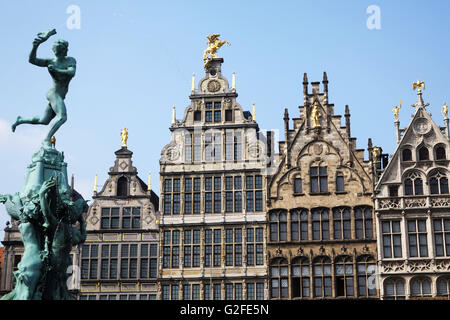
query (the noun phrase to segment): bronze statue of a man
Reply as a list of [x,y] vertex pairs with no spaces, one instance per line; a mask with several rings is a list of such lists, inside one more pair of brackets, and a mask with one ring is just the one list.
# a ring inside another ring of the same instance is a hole
[[44,146],[51,146],[50,140],[55,133],[67,119],[67,114],[64,100],[68,91],[68,87],[71,80],[75,75],[76,69],[76,59],[67,56],[68,48],[68,42],[64,40],[56,40],[53,45],[53,50],[55,54],[55,58],[42,59],[36,57],[37,49],[39,45],[47,40],[48,38],[56,33],[55,28],[46,32],[42,32],[34,39],[32,49],[29,56],[30,63],[40,67],[47,67],[50,74],[53,79],[54,83],[53,87],[48,91],[46,96],[49,102],[42,117],[36,116],[29,118],[18,116],[16,121],[12,126],[13,133],[17,126],[25,123],[32,124],[37,124],[48,125],[53,118],[57,119],[50,127],[49,131],[43,143]]

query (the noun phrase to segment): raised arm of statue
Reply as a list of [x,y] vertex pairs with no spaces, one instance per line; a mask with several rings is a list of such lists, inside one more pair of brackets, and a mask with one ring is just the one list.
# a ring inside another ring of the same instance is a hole
[[37,55],[37,49],[40,44],[44,42],[51,36],[57,33],[55,29],[52,29],[45,32],[40,32],[34,40],[33,42],[33,46],[29,56],[29,62],[34,65],[42,67],[46,67],[52,59],[43,59],[37,58],[36,53]]
[[52,225],[56,225],[57,221],[57,219],[53,216],[49,207],[49,193],[50,189],[56,185],[56,180],[52,177],[43,183],[39,192],[39,196],[41,209],[44,221],[43,227],[46,229],[50,227]]

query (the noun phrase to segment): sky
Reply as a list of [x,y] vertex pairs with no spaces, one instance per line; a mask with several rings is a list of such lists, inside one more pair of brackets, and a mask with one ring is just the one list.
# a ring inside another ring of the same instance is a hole
[[[28,57],[32,42],[38,32],[55,28],[58,34],[39,47],[38,57],[52,57],[51,44],[59,38],[69,41],[69,55],[77,59],[77,71],[65,99],[69,119],[56,133],[56,147],[65,154],[69,175],[75,174],[75,187],[88,201],[92,196],[94,177],[98,174],[99,190],[108,176],[108,171],[115,161],[114,152],[121,148],[120,129],[127,126],[129,133],[128,144],[140,177],[146,182],[148,174],[152,172],[152,189],[159,194],[159,161],[162,148],[170,142],[170,126],[173,104],[180,120],[189,102],[191,76],[195,71],[198,81],[204,74],[202,57],[207,34],[218,33],[232,45],[220,48],[218,55],[225,59],[221,72],[230,79],[235,71],[238,100],[244,110],[251,110],[252,101],[256,106],[256,119],[262,130],[283,130],[283,108],[288,108],[291,117],[299,117],[298,106],[303,104],[302,87],[303,73],[307,72],[309,81],[321,81],[323,72],[327,72],[329,83],[329,102],[335,104],[335,114],[344,114],[345,104],[349,105],[351,113],[352,135],[357,138],[357,148],[367,148],[368,137],[386,153],[393,153],[396,145],[392,111],[393,107],[403,101],[400,118],[402,128],[409,124],[416,96],[412,89],[412,81],[425,80],[424,101],[430,103],[428,110],[439,125],[443,125],[441,110],[442,103],[450,100],[449,24],[447,18],[450,7],[450,1],[351,0],[343,1],[309,0],[283,1],[202,1],[72,0],[0,1],[0,194],[13,194],[22,188],[26,168],[31,162],[31,157],[39,148],[48,128],[41,126],[22,125],[13,134],[9,128],[18,115],[27,116],[41,115],[47,103],[45,95],[52,82],[46,70],[29,64]],[[4,206],[0,206],[0,240],[8,217]],[[374,16],[371,5],[379,8],[379,15]]]

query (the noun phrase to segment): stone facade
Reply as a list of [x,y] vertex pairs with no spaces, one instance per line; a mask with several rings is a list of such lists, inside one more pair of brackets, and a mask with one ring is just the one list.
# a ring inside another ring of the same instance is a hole
[[180,122],[173,117],[171,131],[171,142],[162,149],[160,164],[161,194],[160,252],[159,297],[164,300],[197,299],[264,299],[268,297],[267,285],[266,248],[266,186],[264,170],[270,163],[271,148],[267,148],[266,137],[260,133],[256,121],[249,112],[244,112],[236,100],[237,94],[233,84],[230,89],[228,81],[221,73],[223,58],[214,58],[205,68],[206,73],[196,89],[193,84],[189,106],[185,109],[183,118]]
[[448,135],[448,118],[445,114],[445,127],[439,127],[424,108],[429,105],[423,102],[422,94],[419,90],[413,118],[406,129],[400,129],[399,121],[394,122],[397,132],[397,147],[384,171],[379,178],[375,188],[375,203],[378,234],[378,251],[381,299],[405,299],[448,298],[450,291],[450,199],[448,185],[450,145]]
[[157,275],[159,240],[159,227],[158,198],[138,176],[137,170],[132,163],[132,153],[127,147],[123,147],[115,152],[116,158],[114,165],[109,171],[109,177],[104,184],[100,192],[94,191],[93,201],[85,218],[87,226],[87,238],[85,243],[81,246],[79,254],[80,278],[80,299],[85,300],[149,300],[156,299],[157,287]]
[[375,282],[376,246],[376,234],[372,200],[373,184],[372,161],[364,159],[364,149],[356,149],[356,138],[351,137],[350,124],[350,113],[347,105],[345,112],[345,126],[341,126],[341,115],[334,115],[334,105],[328,102],[328,80],[325,72],[322,83],[324,92],[319,91],[320,82],[312,82],[312,92],[308,91],[308,79],[305,73],[303,83],[304,102],[299,108],[300,116],[293,119],[293,129],[289,124],[289,115],[286,108],[284,117],[285,125],[285,140],[279,143],[280,155],[278,169],[270,178],[268,185],[268,245],[270,293],[270,299],[378,298]]

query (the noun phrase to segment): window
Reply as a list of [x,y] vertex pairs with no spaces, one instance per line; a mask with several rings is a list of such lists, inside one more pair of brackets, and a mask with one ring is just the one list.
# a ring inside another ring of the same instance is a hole
[[313,209],[312,212],[312,230],[313,240],[326,240],[330,239],[329,224],[329,216],[328,209],[324,208],[322,209]]
[[326,167],[315,166],[310,168],[310,179],[311,193],[321,193],[326,192],[328,191],[327,180],[327,167]]
[[[205,213],[221,213],[221,177],[206,177],[205,180],[205,190],[207,191],[205,194]],[[215,192],[213,192],[213,186]],[[212,184],[214,180],[214,185]]]
[[419,152],[419,161],[421,161],[428,160],[429,158],[429,152],[427,148],[423,146],[423,147],[420,148],[418,152]]
[[335,264],[335,288],[337,297],[354,297],[354,282],[353,261],[350,256],[341,256],[336,259]]
[[205,161],[220,161],[221,159],[222,141],[222,134],[219,132],[206,132],[205,135]]
[[371,207],[358,207],[354,209],[355,220],[355,224],[356,238],[359,239],[373,239],[373,215]]
[[436,283],[437,289],[437,295],[440,296],[446,296],[450,298],[450,278],[448,277],[442,277],[438,279]]
[[117,184],[117,196],[128,196],[128,181],[126,177],[123,176],[119,178]]
[[402,152],[402,160],[405,161],[411,161],[412,159],[412,153],[410,149],[403,149]]
[[168,215],[172,214],[175,215],[180,213],[180,178],[165,178],[164,181],[164,214]]
[[[192,160],[192,135],[193,134],[189,133],[185,135],[185,161],[187,162],[191,162]],[[196,113],[199,113],[197,110]],[[197,120],[200,121],[200,120],[201,119]]]
[[336,192],[343,192],[345,191],[344,184],[344,176],[342,174],[338,174],[336,178]]
[[117,229],[119,228],[119,224],[120,208],[116,207],[117,208],[102,208],[101,211],[101,229]]
[[221,122],[221,102],[207,102],[205,105],[205,110],[206,108],[205,115],[205,122]]
[[200,230],[198,229],[190,230],[192,229],[185,229],[184,232],[184,257],[183,259],[185,268],[196,267],[200,267]]
[[331,264],[331,260],[327,257],[317,257],[313,262],[313,275],[314,293],[314,297],[330,297],[332,294],[332,289]]
[[259,265],[263,265],[263,228],[258,227],[254,228],[248,227],[246,230],[246,234],[247,256],[247,265],[250,266]]
[[386,279],[384,282],[384,291],[385,299],[388,300],[405,300],[406,296],[405,295],[405,283],[403,279],[397,278],[393,278],[395,279]]
[[310,291],[311,287],[310,282],[310,266],[308,258],[295,258],[292,262],[291,273],[292,271],[292,298],[310,298]]
[[242,284],[240,283],[226,283],[225,286],[225,299],[228,300],[242,300]]
[[200,298],[200,284],[184,284],[183,287],[183,299],[186,300],[199,300]]
[[376,271],[376,265],[373,257],[365,255],[366,256],[359,257],[357,261],[357,277],[358,297],[371,297],[377,295],[376,284],[376,279],[374,275]]
[[439,147],[436,147],[436,160],[445,160],[446,158],[446,154],[445,147],[441,146],[437,146]]
[[287,261],[284,259],[278,259],[271,263],[270,269],[271,289],[271,298],[288,298],[288,270]]
[[242,228],[229,228],[225,230],[225,266],[242,266]]
[[126,279],[128,278],[133,279],[137,278],[138,256],[138,244],[122,244],[121,246],[120,277]]
[[429,184],[430,184],[430,193],[433,194],[447,194],[449,193],[448,182],[446,175],[445,175],[439,171],[437,171],[431,176]]
[[98,245],[82,245],[81,256],[81,279],[98,279],[98,259],[99,249]]
[[263,202],[262,195],[262,176],[258,175],[254,176],[246,176],[246,212],[258,212],[262,211],[262,200]]
[[194,111],[194,122],[197,122],[201,121],[201,111]]
[[308,211],[305,209],[296,209],[291,212],[291,241],[308,240]]
[[423,277],[425,278],[419,277],[411,280],[410,287],[411,285],[410,291],[411,289],[411,296],[416,297],[420,297],[431,296],[431,282],[429,278]]
[[274,242],[283,241],[287,241],[287,214],[284,210],[280,212],[276,212],[272,213],[269,215],[270,225],[270,240]]
[[302,189],[302,179],[300,178],[295,178],[294,181],[294,193],[299,194],[301,194],[303,192]]
[[129,229],[139,229],[140,227],[140,207],[124,207],[122,210],[122,228]]
[[194,162],[199,162],[203,159],[201,158],[202,154],[202,151],[201,153],[202,147],[201,133],[196,133],[194,134],[193,135],[193,143],[194,141],[193,148],[193,157],[192,157]]
[[415,172],[412,172],[408,174],[406,180],[405,178],[404,186],[405,190],[404,191],[405,195],[423,195],[423,182],[421,178],[420,177],[419,173]]
[[165,230],[163,234],[163,268],[179,268],[179,262],[180,246],[179,248],[180,240],[180,230]]
[[213,294],[214,300],[220,300],[222,299],[221,294],[221,285],[220,283],[216,283],[214,284],[213,285]]
[[225,212],[242,212],[242,176],[229,176],[225,178]]
[[389,197],[397,197],[398,195],[398,186],[389,186]]
[[450,219],[434,219],[433,222],[435,249],[436,256],[441,257],[450,256]]
[[333,221],[334,239],[351,239],[351,223],[350,208],[346,207],[341,207],[343,208],[333,208]]
[[184,209],[184,214],[200,213],[200,194],[201,178],[185,178]]
[[409,253],[410,257],[428,257],[427,237],[426,222],[425,220],[407,220],[408,231]]
[[230,122],[232,121],[232,110],[225,110],[225,121]]
[[102,245],[101,254],[101,279],[116,279],[117,277],[118,249],[118,245],[117,244],[113,245]]
[[221,267],[221,251],[222,253],[221,244],[221,229],[205,229],[205,248],[204,267]]
[[249,282],[245,285],[247,285],[247,300],[264,300],[264,283],[262,282]]
[[236,131],[231,130],[227,130],[226,132],[225,141],[225,159],[228,160],[233,160],[237,161],[242,160],[242,140],[241,131],[235,130]]
[[400,221],[382,221],[382,232],[383,250],[383,254],[384,258],[397,258],[402,257],[401,238]]

